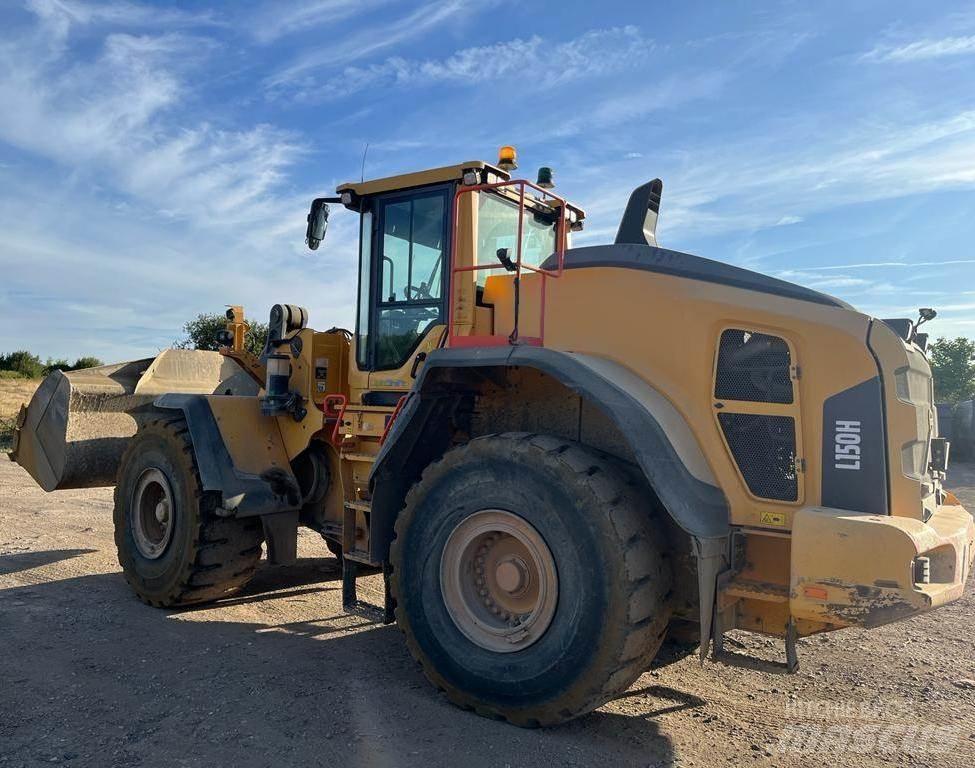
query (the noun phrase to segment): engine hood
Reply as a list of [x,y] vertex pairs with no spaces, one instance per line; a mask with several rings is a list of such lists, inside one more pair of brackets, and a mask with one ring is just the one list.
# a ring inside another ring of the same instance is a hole
[[[610,267],[649,271],[740,288],[824,305],[853,310],[852,306],[835,297],[792,283],[728,264],[690,254],[648,245],[628,243],[610,244],[566,249],[564,256],[564,269],[600,267]],[[553,254],[541,266],[546,269],[557,269],[557,260]]]

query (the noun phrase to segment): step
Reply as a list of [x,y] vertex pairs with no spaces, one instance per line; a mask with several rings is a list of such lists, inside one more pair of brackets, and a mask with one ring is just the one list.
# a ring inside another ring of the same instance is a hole
[[343,453],[341,455],[342,460],[357,462],[375,463],[376,456],[372,454],[362,453]]
[[361,550],[355,550],[349,553],[343,553],[343,556],[347,559],[371,567],[378,567],[382,564],[372,561],[369,556],[369,553]]

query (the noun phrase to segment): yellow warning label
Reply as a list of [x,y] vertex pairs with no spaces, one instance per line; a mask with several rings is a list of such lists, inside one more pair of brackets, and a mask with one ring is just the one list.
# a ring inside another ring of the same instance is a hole
[[763,512],[761,515],[761,522],[763,525],[782,526],[786,526],[786,517],[784,513],[774,512]]

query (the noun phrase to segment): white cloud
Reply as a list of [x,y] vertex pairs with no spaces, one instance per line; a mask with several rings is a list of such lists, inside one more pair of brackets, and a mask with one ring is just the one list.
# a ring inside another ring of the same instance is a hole
[[340,42],[332,43],[324,42],[314,48],[312,52],[299,56],[291,64],[265,80],[265,86],[272,91],[288,88],[297,88],[300,95],[319,86],[315,73],[323,69],[334,71],[341,63],[359,60],[417,37],[442,24],[472,11],[472,5],[459,0],[434,0],[397,19],[382,18],[380,28],[367,28],[344,37]]
[[670,75],[656,80],[647,85],[610,96],[593,104],[584,110],[575,110],[576,116],[560,122],[554,133],[559,137],[564,138],[637,121],[655,113],[675,109],[688,103],[708,98],[716,94],[731,77],[730,72],[715,70],[696,73]]
[[863,289],[873,286],[874,282],[870,280],[846,275],[828,276],[817,274],[810,270],[802,269],[798,270],[784,270],[775,274],[781,279],[799,283],[818,290],[853,289]]
[[[689,148],[678,157],[663,158],[654,171],[665,179],[665,196],[660,228],[664,235],[684,231],[697,235],[775,227],[785,216],[808,218],[813,214],[847,205],[946,190],[975,189],[975,109],[936,119],[909,124],[878,125],[874,122],[855,125],[820,142],[793,145],[779,140],[774,149],[764,143],[762,137],[732,146]],[[600,202],[593,212],[608,208],[616,214],[622,207],[632,170],[621,167],[622,175],[611,188],[599,188],[593,196]],[[605,168],[596,170],[601,176],[614,176]]]
[[[301,248],[305,211],[314,191],[294,189],[289,179],[291,166],[307,151],[297,136],[268,124],[221,126],[216,110],[206,122],[187,109],[195,97],[194,79],[221,49],[206,37],[180,32],[142,34],[143,30],[87,29],[80,45],[74,40],[80,25],[116,19],[99,6],[47,2],[36,4],[36,24],[0,48],[0,141],[19,149],[25,161],[0,171],[0,261],[4,277],[0,284],[0,316],[11,319],[0,332],[0,349],[27,344],[43,355],[70,356],[89,351],[107,360],[146,355],[173,341],[185,320],[202,311],[219,311],[227,301],[245,302],[252,316],[263,318],[271,301],[305,302],[324,323],[349,322],[354,298],[351,253],[328,271],[310,268]],[[351,217],[337,216],[329,241],[356,241]],[[277,284],[289,286],[288,296],[267,295],[270,264]],[[142,17],[129,6],[122,6],[131,25]]]
[[58,170],[0,175],[0,203],[0,264],[4,278],[0,283],[0,352],[27,346],[43,357],[74,357],[91,353],[106,361],[130,359],[153,354],[179,336],[183,322],[202,312],[220,312],[226,303],[243,303],[249,317],[265,321],[270,304],[283,301],[307,306],[317,328],[354,323],[355,244],[356,216],[336,210],[324,249],[312,254],[301,247],[307,198],[281,203],[276,225],[281,229],[275,237],[251,240],[249,229],[185,227],[161,220],[156,212],[138,204],[119,211],[88,192],[86,185],[61,178]]
[[924,60],[975,54],[975,35],[946,37],[939,39],[924,39],[897,46],[885,45],[877,46],[861,56],[861,60],[868,61],[906,63]]
[[270,2],[261,7],[248,22],[251,34],[260,43],[270,43],[288,35],[297,34],[349,19],[389,3],[394,0],[302,0],[298,2]]
[[795,224],[800,223],[804,220],[801,216],[790,215],[786,215],[781,217],[775,224],[774,226],[786,226]]
[[549,41],[539,36],[462,49],[443,59],[413,60],[395,57],[367,67],[349,66],[336,76],[324,80],[305,90],[308,96],[324,99],[341,97],[369,89],[393,85],[427,85],[448,82],[470,85],[507,78],[518,79],[522,89],[526,84],[525,72],[533,73],[528,83],[539,88],[551,88],[570,81],[612,73],[631,67],[649,55],[655,46],[632,26],[589,31],[576,38],[562,42]]
[[[292,134],[264,124],[229,130],[188,118],[179,111],[192,91],[192,78],[218,49],[210,39],[181,33],[148,34],[108,33],[92,53],[83,54],[71,46],[72,25],[96,18],[97,7],[48,1],[38,10],[40,22],[36,32],[0,49],[0,141],[61,164],[93,183],[134,197],[152,210],[209,228],[231,230],[247,220],[250,237],[274,232],[283,205],[289,205],[286,171],[305,150]],[[135,19],[142,17],[129,6],[119,6]]]
[[163,8],[123,1],[111,2],[83,2],[79,0],[27,0],[26,7],[62,37],[71,25],[104,25],[125,27],[134,26],[149,28],[165,27],[169,29],[183,27],[221,25],[220,21],[209,12],[192,12],[174,8]]
[[975,264],[975,259],[952,259],[954,260],[931,261],[883,261],[852,263],[840,265],[806,266],[802,268],[804,272],[817,271],[840,270],[848,269],[907,267],[913,268],[917,267],[955,265],[962,264]]

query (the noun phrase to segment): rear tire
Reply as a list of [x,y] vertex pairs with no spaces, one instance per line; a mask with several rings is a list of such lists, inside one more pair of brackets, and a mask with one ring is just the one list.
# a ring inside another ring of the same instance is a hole
[[150,421],[138,431],[120,460],[114,499],[115,538],[119,561],[126,579],[141,600],[157,607],[185,606],[214,600],[234,594],[252,578],[262,554],[263,528],[259,519],[220,518],[215,511],[219,503],[219,494],[203,492],[190,436],[185,421],[178,419]]
[[[669,618],[670,567],[659,549],[663,541],[644,490],[609,460],[580,445],[553,437],[518,433],[479,438],[452,450],[426,470],[399,516],[390,555],[397,621],[425,675],[459,706],[524,727],[555,724],[589,712],[625,690],[648,668],[662,641]],[[491,617],[506,602],[501,618],[513,619],[504,589],[521,589],[532,582],[541,584],[535,610],[516,614],[511,632]],[[474,604],[484,592],[486,578],[488,612]],[[524,617],[539,622],[519,632]],[[546,594],[557,592],[554,610]],[[556,573],[546,567],[550,558]]]

